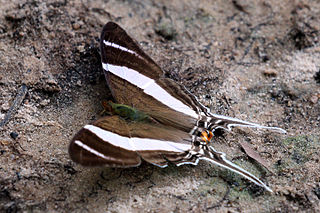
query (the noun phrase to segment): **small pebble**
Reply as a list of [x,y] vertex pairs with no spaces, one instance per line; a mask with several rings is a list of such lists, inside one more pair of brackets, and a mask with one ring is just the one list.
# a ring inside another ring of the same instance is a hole
[[76,83],[77,86],[81,87],[82,85],[81,79],[80,81],[79,79]]
[[267,76],[273,77],[277,76],[277,71],[273,69],[266,69],[268,70],[264,70],[263,73],[266,77]]
[[42,106],[47,106],[50,102],[50,100],[49,99],[45,99],[41,101],[40,104]]
[[10,134],[11,138],[15,139],[14,140],[18,137],[18,133],[14,132],[11,132]]
[[72,25],[74,30],[78,30],[81,26],[79,23],[75,23]]
[[310,101],[314,104],[316,104],[318,101],[318,96],[317,95],[313,95],[310,99]]
[[86,46],[82,45],[77,47],[78,51],[82,53],[85,52],[85,47]]
[[10,106],[8,102],[4,102],[6,103],[2,104],[2,110],[4,111],[8,111],[10,108]]

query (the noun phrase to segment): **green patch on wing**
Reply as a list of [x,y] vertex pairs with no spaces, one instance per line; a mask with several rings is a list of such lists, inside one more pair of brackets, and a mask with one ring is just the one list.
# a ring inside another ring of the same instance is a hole
[[123,118],[128,120],[141,122],[145,121],[146,122],[150,121],[150,117],[146,114],[134,108],[127,105],[122,104],[118,104],[111,102],[107,102],[107,103],[111,108],[112,113],[118,115]]

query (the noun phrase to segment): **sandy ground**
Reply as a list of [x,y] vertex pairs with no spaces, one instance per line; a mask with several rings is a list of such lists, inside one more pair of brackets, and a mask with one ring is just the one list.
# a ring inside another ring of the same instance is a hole
[[[0,0],[0,212],[226,212],[315,212],[320,209],[320,166],[319,162],[320,82],[320,49],[319,42],[320,1],[253,1],[248,0],[220,1],[108,1],[68,0],[36,1]],[[288,131],[287,135],[264,131],[236,129],[231,133],[225,133],[216,139],[213,145],[217,150],[226,152],[231,160],[258,176],[275,191],[271,194],[235,174],[205,162],[195,166],[170,167],[162,169],[145,163],[137,168],[125,169],[103,168],[84,168],[70,161],[67,150],[70,139],[82,126],[100,117],[102,109],[101,101],[112,98],[101,70],[99,51],[99,37],[103,25],[110,20],[115,21],[125,29],[138,41],[146,52],[166,71],[168,76],[182,83],[214,112],[266,125],[282,127]],[[271,171],[267,170],[252,159],[241,149],[240,142],[247,142],[267,161]]]

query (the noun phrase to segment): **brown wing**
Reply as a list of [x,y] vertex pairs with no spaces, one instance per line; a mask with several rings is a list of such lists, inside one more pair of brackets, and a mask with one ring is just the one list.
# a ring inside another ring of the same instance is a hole
[[126,121],[117,116],[110,116],[99,119],[92,124],[84,126],[72,140],[69,147],[69,153],[72,160],[85,166],[100,166],[104,165],[114,167],[127,167],[138,166],[141,162],[141,157],[148,162],[162,167],[166,166],[168,161],[175,161],[179,160],[185,156],[191,148],[191,136],[187,133],[175,129],[149,123]]
[[189,132],[194,126],[198,118],[197,112],[199,108],[192,95],[185,91],[184,87],[169,79],[164,77],[163,71],[160,68],[148,55],[144,53],[136,42],[121,28],[113,22],[109,22],[104,27],[101,36],[101,58],[108,84],[116,101],[119,103],[134,107],[146,113],[160,122]]
[[102,166],[104,165],[112,167],[128,167],[137,166],[141,164],[141,159],[139,155],[134,151],[126,149],[120,147],[115,145],[111,137],[102,137],[97,134],[94,130],[94,125],[103,122],[104,130],[107,130],[116,134],[128,135],[129,131],[125,121],[121,119],[117,116],[111,116],[109,117],[105,117],[95,122],[91,125],[87,125],[82,128],[74,137],[71,142],[69,146],[69,154],[72,160],[82,165],[87,166]]

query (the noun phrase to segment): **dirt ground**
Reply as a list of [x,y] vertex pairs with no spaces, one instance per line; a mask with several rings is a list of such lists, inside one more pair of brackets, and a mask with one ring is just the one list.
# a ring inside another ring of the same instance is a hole
[[[320,31],[320,1],[300,1],[284,0],[258,1],[248,0],[188,1],[88,0],[52,0],[48,1],[24,0],[0,0],[0,206],[0,212],[254,212],[317,212],[320,208],[320,127]],[[203,161],[197,166],[170,167],[163,169],[145,163],[137,168],[124,169],[104,168],[83,168],[70,160],[67,150],[70,139],[82,126],[99,118],[103,108],[100,101],[112,98],[103,76],[99,52],[99,38],[102,26],[110,20],[116,22],[141,44],[142,48],[165,70],[168,76],[184,85],[215,113],[235,117],[265,125],[281,127],[289,132],[285,135],[263,130],[235,129],[216,138],[213,145],[217,150],[225,152],[231,160],[259,177],[273,189],[274,193],[269,193],[237,175]],[[246,142],[264,158],[269,166],[269,171],[248,156],[240,146],[240,142]]]

